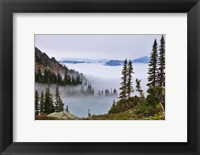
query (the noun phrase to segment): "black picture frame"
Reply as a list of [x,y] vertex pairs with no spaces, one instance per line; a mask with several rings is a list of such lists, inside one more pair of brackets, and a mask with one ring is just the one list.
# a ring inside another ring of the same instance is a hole
[[[199,40],[200,34],[200,4],[199,0],[0,0],[0,150],[1,154],[58,154],[97,154],[101,155],[112,154],[133,154],[137,155],[154,154],[178,154],[185,155],[200,154],[200,105],[199,101],[200,97],[199,93],[200,85],[199,77],[200,79],[200,53],[199,55],[200,44]],[[50,13],[79,12],[79,13],[86,12],[92,13],[97,12],[118,13],[128,12],[143,13],[187,13],[188,28],[187,33],[188,39],[187,58],[188,62],[187,66],[188,72],[187,76],[188,100],[188,143],[105,143],[53,143],[55,142],[47,143],[23,143],[13,142],[13,72],[13,13]]]

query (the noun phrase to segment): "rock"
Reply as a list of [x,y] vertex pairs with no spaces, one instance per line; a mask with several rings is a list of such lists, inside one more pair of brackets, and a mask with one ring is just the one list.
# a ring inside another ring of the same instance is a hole
[[79,118],[74,115],[68,112],[53,112],[55,113],[51,113],[46,116],[49,117],[53,117],[63,120],[76,120]]

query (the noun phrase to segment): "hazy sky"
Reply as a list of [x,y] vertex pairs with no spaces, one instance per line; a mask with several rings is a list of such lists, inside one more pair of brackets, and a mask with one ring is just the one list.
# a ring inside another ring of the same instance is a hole
[[150,56],[150,54],[154,40],[155,38],[159,44],[161,35],[35,35],[35,46],[43,52],[47,53],[50,57],[54,57],[58,60],[61,60],[65,58],[77,58],[100,59],[122,59],[120,60],[127,59],[132,59],[144,56]]

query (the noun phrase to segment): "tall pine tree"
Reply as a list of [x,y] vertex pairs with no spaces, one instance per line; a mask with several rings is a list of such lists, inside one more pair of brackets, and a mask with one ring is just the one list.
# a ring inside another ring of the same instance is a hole
[[62,100],[60,96],[59,98],[58,103],[59,107],[58,105],[59,109],[58,107],[59,112],[65,111],[64,110],[64,105]]
[[55,97],[55,112],[59,112],[59,100],[60,96],[59,91],[58,84],[56,84]]
[[39,95],[37,89],[35,92],[35,114],[36,116],[39,115]]
[[132,63],[131,60],[129,60],[127,70],[127,97],[131,98],[130,97],[132,91],[133,93],[132,80],[132,74],[134,74],[133,69]]
[[122,72],[122,79],[121,77],[122,80],[120,89],[121,91],[119,95],[119,98],[122,99],[126,99],[127,95],[127,58],[124,62]]
[[165,87],[165,40],[163,34],[160,41],[159,53],[159,57],[158,60],[159,58],[158,67],[158,85],[162,87]]
[[45,105],[44,94],[42,90],[40,98],[40,107],[41,113],[44,113],[45,111]]
[[59,87],[57,83],[56,87],[55,98],[55,111],[58,112],[62,112],[64,108],[64,105],[60,96]]
[[56,112],[55,111],[55,107],[53,101],[53,97],[51,93],[50,94],[49,98],[50,96],[50,101],[49,99],[50,103],[50,113]]
[[46,86],[45,99],[45,113],[47,114],[51,113],[55,111],[54,104],[53,106],[52,94],[50,92],[49,83],[47,87]]
[[160,88],[161,90],[160,95],[159,99],[160,97],[160,102],[162,105],[163,110],[165,110],[165,40],[163,34],[160,41],[159,54],[158,70],[158,85]]
[[160,51],[159,56],[158,58],[157,44],[156,39],[154,42],[151,55],[151,59],[149,65],[149,70],[148,75],[149,73],[148,81],[149,83],[147,84],[149,87],[148,91],[147,89],[148,95],[146,99],[147,103],[152,104],[150,105],[154,105],[161,104],[163,108],[164,106],[164,87],[162,86],[164,82],[164,64],[165,58],[164,60],[165,48],[164,37],[162,36],[161,40],[161,44],[159,49]]
[[157,42],[155,38],[152,49],[151,58],[149,64],[149,69],[148,74],[149,74],[148,78],[148,82],[147,86],[149,86],[149,88],[154,87],[156,86],[157,82],[157,72],[158,74],[157,68],[158,52]]

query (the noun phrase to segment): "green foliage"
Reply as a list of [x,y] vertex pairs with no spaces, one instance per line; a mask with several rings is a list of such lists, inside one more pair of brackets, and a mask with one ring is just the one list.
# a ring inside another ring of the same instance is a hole
[[164,120],[166,118],[162,115],[161,115],[155,114],[157,115],[151,116],[144,118],[144,120]]
[[40,116],[36,116],[35,119],[38,120],[59,120],[59,119],[55,117],[51,117],[44,115]]
[[84,118],[87,120],[164,120],[165,118],[162,112],[160,105],[153,106],[148,104],[149,103],[143,103],[139,104],[133,108],[127,110],[122,112],[114,113],[110,113],[103,115],[93,115],[90,117]]
[[151,58],[149,64],[149,68],[148,75],[149,73],[148,80],[148,84],[146,84],[150,87],[152,87],[156,86],[157,78],[157,71],[158,73],[157,68],[157,64],[158,54],[157,47],[158,49],[157,44],[157,42],[155,38],[154,43],[152,49]]
[[151,59],[149,64],[149,68],[148,75],[149,73],[148,81],[149,83],[147,84],[149,87],[148,91],[147,89],[148,95],[146,101],[148,103],[152,105],[157,105],[155,104],[161,103],[163,107],[164,110],[165,108],[165,40],[163,34],[160,41],[159,51],[160,51],[159,55],[158,56],[157,49],[157,44],[156,39],[154,42],[151,55]]
[[35,92],[35,114],[36,116],[39,115],[39,95],[37,89]]
[[44,113],[45,111],[45,100],[43,91],[41,92],[40,101],[40,107],[41,113]]
[[144,117],[144,120],[161,120],[165,119],[165,117],[163,113],[163,110],[160,104],[158,104],[154,106],[148,106],[150,107],[149,111],[151,112],[150,116],[149,114],[148,117]]
[[69,112],[68,104],[65,109],[66,112]]
[[132,75],[134,72],[133,73],[133,68],[131,60],[130,59],[128,63],[127,58],[124,62],[122,72],[122,78],[121,78],[122,80],[120,89],[121,91],[119,95],[119,98],[124,100],[130,97],[131,96],[131,92],[133,92],[132,81]]
[[147,90],[147,91],[149,95],[148,95],[146,100],[147,102],[148,103],[152,105],[155,105],[161,102],[164,91],[164,88],[159,86],[154,87],[150,88]]
[[146,102],[144,102],[144,103],[137,107],[136,108],[136,114],[144,117],[154,116],[156,114],[161,110],[154,105],[149,104]]
[[79,75],[76,77],[72,76],[72,77],[66,73],[65,72],[64,79],[61,78],[63,77],[59,74],[61,73],[54,74],[56,73],[51,72],[49,69],[45,69],[43,74],[40,68],[38,72],[35,72],[35,82],[44,83],[56,84],[63,85],[75,85],[82,84],[82,80]]
[[56,85],[55,96],[55,112],[62,112],[64,109],[64,105],[60,96],[58,84]]
[[127,58],[124,62],[122,72],[122,78],[121,76],[122,81],[120,89],[121,91],[119,95],[119,98],[122,99],[126,99],[127,95],[126,97],[127,93]]
[[127,70],[127,83],[126,87],[127,91],[127,97],[130,97],[131,93],[132,91],[133,93],[132,80],[132,74],[134,74],[133,69],[132,63],[131,60],[129,60]]
[[50,92],[49,84],[46,88],[45,97],[45,113],[47,114],[51,113],[55,111],[55,108],[53,104],[52,94]]
[[142,98],[136,96],[134,97],[130,97],[130,98],[123,100],[125,99],[120,100],[116,103],[114,103],[108,113],[110,114],[113,113],[117,113],[122,112],[135,107],[136,105],[142,102]]
[[158,85],[161,86],[165,87],[165,40],[163,34],[160,41],[160,45],[159,49],[160,53],[159,52],[159,56],[158,60],[159,58],[158,67]]
[[[54,112],[63,112],[64,110],[64,102],[63,104],[61,97],[60,98],[59,88],[57,84],[56,86],[55,97],[54,99],[52,93],[51,95],[49,84],[48,84],[46,88],[45,92],[44,94],[42,90],[40,97],[39,95],[37,90],[36,89],[35,98],[36,114],[36,116],[44,116]],[[40,112],[39,110],[40,108]],[[38,119],[40,119],[39,117]]]

